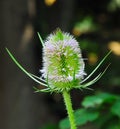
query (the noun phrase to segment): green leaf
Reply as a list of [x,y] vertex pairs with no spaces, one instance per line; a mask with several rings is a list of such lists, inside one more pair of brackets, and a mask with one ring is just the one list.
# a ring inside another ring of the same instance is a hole
[[91,122],[97,119],[99,115],[99,112],[92,110],[82,109],[80,109],[75,112],[75,117],[77,125],[82,125],[88,123],[86,122]]
[[111,108],[111,112],[119,117],[120,117],[120,99],[118,99],[113,105]]
[[83,106],[86,108],[100,106],[102,106],[100,105],[106,102],[109,103],[114,101],[117,97],[114,95],[106,93],[99,93],[99,94],[91,96],[89,96],[85,97],[82,103],[82,107]]
[[70,123],[68,119],[69,118],[64,118],[66,119],[61,120],[59,124],[60,129],[69,129],[70,127]]
[[[91,122],[95,120],[99,117],[99,113],[93,110],[81,109],[79,109],[74,112],[76,113],[74,113],[77,126],[83,125],[87,123],[87,122]],[[61,121],[59,125],[60,127],[60,129],[69,129],[70,127],[69,121],[68,118],[65,118],[65,119]]]
[[82,103],[82,105],[86,108],[90,107],[94,107],[101,104],[102,102],[103,104],[103,99],[100,98],[95,96],[88,96],[90,97],[86,97]]

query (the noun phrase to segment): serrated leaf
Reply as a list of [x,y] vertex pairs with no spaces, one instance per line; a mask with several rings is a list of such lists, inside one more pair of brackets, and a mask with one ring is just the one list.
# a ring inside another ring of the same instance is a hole
[[70,127],[70,123],[68,119],[69,118],[64,118],[66,119],[61,120],[59,124],[60,129],[69,129]]
[[97,119],[99,115],[99,112],[91,110],[84,109],[80,109],[75,112],[75,117],[77,125],[83,125],[87,123],[87,122],[91,122]]
[[88,96],[90,97],[86,97],[82,103],[82,107],[83,105],[85,108],[92,107],[96,107],[94,106],[99,105],[104,102],[103,101],[101,98],[98,98],[94,96]]
[[99,93],[99,94],[91,96],[89,96],[85,97],[82,103],[82,107],[83,106],[86,108],[99,106],[105,102],[109,103],[110,102],[111,102],[117,98],[116,96],[111,94],[105,93]]

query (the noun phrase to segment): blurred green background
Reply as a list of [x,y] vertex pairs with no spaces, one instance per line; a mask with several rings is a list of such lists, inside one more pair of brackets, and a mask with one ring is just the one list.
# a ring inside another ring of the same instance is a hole
[[34,93],[33,86],[43,88],[24,75],[11,60],[6,53],[5,48],[6,46],[10,50],[24,67],[29,71],[39,76],[40,76],[40,70],[42,66],[42,46],[39,41],[37,34],[39,31],[44,40],[48,34],[56,30],[56,28],[61,28],[62,31],[69,32],[78,40],[81,48],[83,57],[86,65],[85,70],[88,75],[108,52],[111,50],[113,51],[101,67],[96,73],[96,75],[107,67],[111,63],[107,71],[100,81],[92,86],[93,91],[87,90],[84,91],[74,90],[71,93],[77,121],[77,123],[81,129],[120,129],[120,0],[105,0],[103,1],[97,0],[30,0],[1,0],[0,3],[0,129],[66,129],[70,127],[67,119],[63,119],[67,116],[62,98],[60,94],[56,94]]

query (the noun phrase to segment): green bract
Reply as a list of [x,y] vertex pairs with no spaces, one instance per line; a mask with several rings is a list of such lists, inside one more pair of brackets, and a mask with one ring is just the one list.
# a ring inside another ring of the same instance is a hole
[[78,43],[73,37],[67,33],[62,32],[61,30],[57,30],[56,32],[48,36],[44,43],[39,33],[38,34],[39,37],[43,47],[43,67],[41,71],[42,72],[42,76],[40,77],[34,75],[26,71],[15,58],[10,51],[6,48],[7,51],[9,55],[19,68],[25,73],[32,79],[36,82],[46,87],[45,89],[39,89],[35,88],[36,92],[58,92],[69,91],[74,88],[79,88],[77,89],[85,88],[89,88],[87,87],[93,84],[100,79],[102,75],[103,75],[107,68],[102,72],[97,75],[92,81],[88,82],[86,82],[96,71],[104,61],[111,52],[109,52],[92,72],[84,79],[83,78],[85,74],[84,69],[84,63],[83,59],[81,55],[81,51]]

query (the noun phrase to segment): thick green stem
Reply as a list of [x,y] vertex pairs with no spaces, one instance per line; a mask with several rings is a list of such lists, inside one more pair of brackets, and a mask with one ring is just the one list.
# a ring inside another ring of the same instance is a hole
[[68,116],[70,123],[71,129],[77,129],[74,116],[73,112],[74,112],[72,108],[72,104],[71,100],[70,93],[66,91],[64,91],[63,94],[63,96],[66,108],[68,115]]

